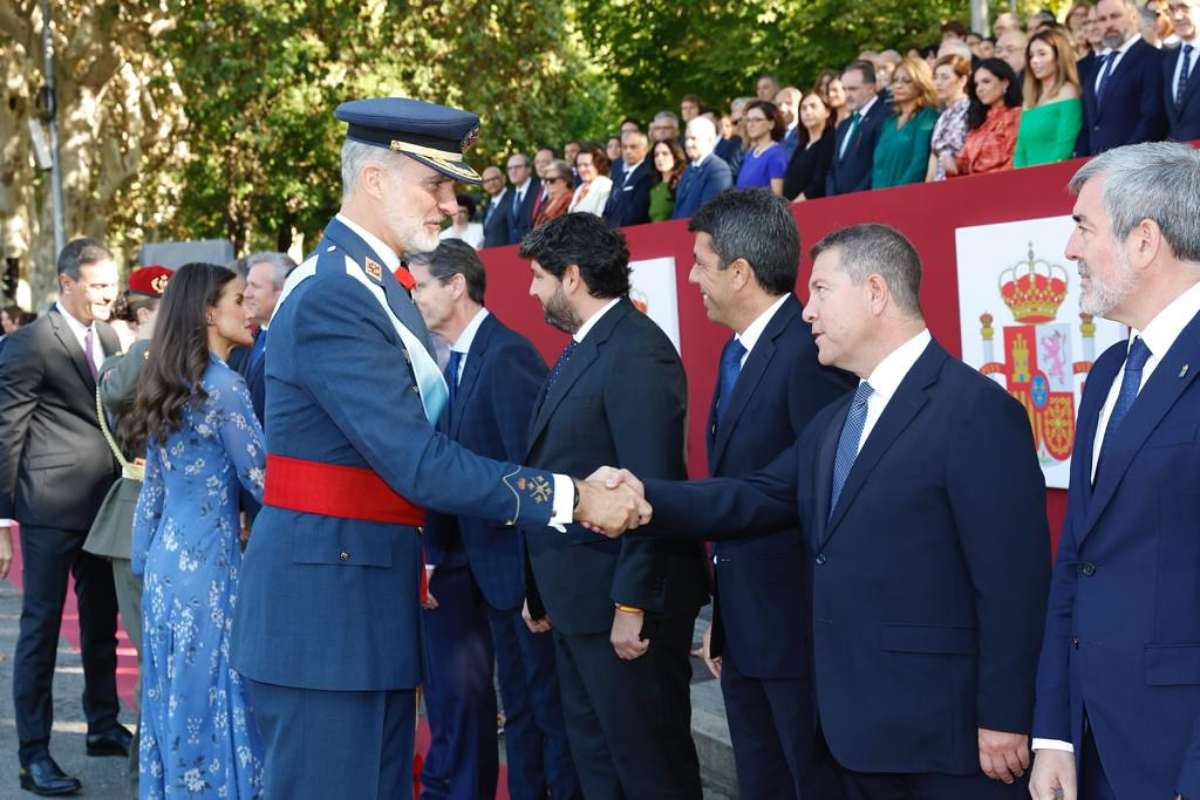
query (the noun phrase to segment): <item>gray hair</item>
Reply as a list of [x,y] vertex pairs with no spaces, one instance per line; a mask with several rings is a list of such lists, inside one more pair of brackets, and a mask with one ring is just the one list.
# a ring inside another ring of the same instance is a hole
[[1200,261],[1200,152],[1183,143],[1156,142],[1118,147],[1093,158],[1075,173],[1067,186],[1076,195],[1090,179],[1104,178],[1103,205],[1110,219],[1114,241],[1123,242],[1140,222],[1149,219],[1158,225],[1165,240],[1177,258],[1188,261]]
[[574,189],[574,176],[570,166],[565,160],[557,159],[552,161],[548,168],[556,171],[560,177],[562,177],[568,189]]
[[653,120],[670,120],[675,127],[678,128],[679,120],[678,116],[674,113],[670,111],[660,111],[654,115]]
[[628,138],[628,140],[640,142],[643,146],[649,146],[649,139],[646,134],[640,131],[626,131],[619,136],[623,144]]
[[896,229],[882,224],[868,223],[847,227],[828,234],[810,249],[814,262],[821,253],[836,249],[840,252],[841,267],[855,285],[859,285],[871,274],[878,274],[882,276],[899,310],[911,316],[918,317],[922,315],[919,298],[922,268],[919,256],[910,241]]
[[282,289],[288,275],[296,266],[296,262],[286,253],[271,251],[261,251],[242,257],[236,261],[233,268],[243,279],[247,278],[251,268],[260,263],[268,263],[272,268],[272,283],[276,290]]
[[351,196],[357,187],[359,177],[364,167],[372,162],[382,165],[388,169],[397,168],[407,160],[405,156],[380,147],[346,139],[343,144],[341,154],[341,166],[343,193],[343,202]]
[[705,157],[712,152],[717,141],[716,127],[710,119],[702,116],[698,116],[689,121],[686,131],[695,138],[697,147]]

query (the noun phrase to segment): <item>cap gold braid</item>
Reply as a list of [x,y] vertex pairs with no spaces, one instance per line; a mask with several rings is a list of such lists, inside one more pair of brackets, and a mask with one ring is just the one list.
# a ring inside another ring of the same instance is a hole
[[462,161],[463,153],[436,149],[397,140],[391,140],[390,145],[390,150],[404,152],[442,161]]

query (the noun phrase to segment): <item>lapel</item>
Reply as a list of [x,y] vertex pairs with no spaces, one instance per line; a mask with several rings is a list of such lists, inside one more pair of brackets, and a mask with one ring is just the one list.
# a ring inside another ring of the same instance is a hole
[[771,319],[748,356],[735,384],[723,422],[717,429],[714,444],[710,451],[710,468],[715,472],[727,448],[736,424],[775,355],[776,349],[775,339],[782,333],[798,313],[798,303],[792,295],[782,305]]
[[[1200,85],[1200,74],[1196,70],[1197,62],[1200,57],[1200,48],[1194,45],[1189,67],[1188,81],[1183,95],[1182,106],[1186,105],[1195,93]],[[1175,79],[1175,68],[1182,55],[1182,45],[1176,49],[1168,79],[1172,83],[1168,97],[1170,98],[1173,106],[1176,80]]]
[[457,440],[458,434],[465,414],[463,412],[476,386],[496,322],[494,315],[489,314],[481,323],[470,346],[461,378],[456,389],[454,406],[451,415],[451,436]]
[[848,134],[853,121],[852,116],[846,118],[843,122],[838,124],[835,129],[835,155],[838,162],[843,161],[842,146],[845,139]]
[[68,323],[56,305],[51,307],[47,315],[55,335],[66,350],[80,378],[89,389],[94,392],[95,388],[95,382],[87,365],[83,351]]
[[[1145,441],[1183,393],[1191,384],[1200,370],[1200,314],[1196,314],[1187,325],[1145,383],[1117,431],[1104,471],[1097,475],[1098,480],[1088,506],[1087,521],[1076,541],[1081,542],[1096,524]],[[1189,370],[1183,372],[1185,364]],[[1191,369],[1193,363],[1198,369]]]
[[[903,380],[864,443],[851,469],[820,545],[824,547],[836,532],[849,507],[882,457],[913,420],[928,401],[928,387],[937,382],[944,364],[950,357],[934,339],[928,346]],[[834,453],[844,415],[836,417],[834,444],[827,466],[828,471],[832,474]],[[828,492],[824,504],[828,508]]]
[[[367,258],[374,260],[383,268],[377,281],[383,288],[388,305],[397,318],[418,338],[428,351],[432,352],[428,332],[421,316],[408,294],[386,267],[383,258],[377,253],[360,237],[334,217],[325,228],[325,238],[343,250],[355,263],[359,269],[363,269]],[[324,248],[318,247],[318,253]]]
[[578,346],[552,388],[548,390],[544,384],[538,399],[537,410],[531,423],[527,456],[532,450],[555,411],[575,383],[598,357],[602,348],[617,326],[633,308],[625,297],[598,321]]
[[[1107,353],[1100,356],[1086,376],[1086,393],[1081,402],[1076,428],[1075,445],[1072,456],[1073,481],[1080,487],[1075,499],[1083,504],[1075,511],[1079,520],[1085,519],[1084,513],[1089,504],[1093,490],[1091,478],[1095,436],[1099,414],[1116,377],[1123,367],[1123,357],[1106,357]],[[1127,346],[1128,340],[1112,348],[1115,352],[1122,345]]]
[[[1144,40],[1140,40],[1130,47],[1121,57],[1119,61],[1111,70],[1105,91],[1109,92],[1109,97],[1117,81],[1122,79],[1139,65],[1142,55],[1140,45],[1145,44]],[[1113,104],[1106,102],[1102,96],[1098,101],[1099,116],[1103,116],[1105,111]],[[1120,113],[1127,113],[1127,109],[1121,108]]]
[[825,531],[830,521],[829,504],[831,499],[833,470],[837,446],[841,430],[853,399],[853,392],[838,401],[820,442],[813,480],[815,490],[813,523],[811,527],[811,546],[814,552],[818,552],[826,538]]

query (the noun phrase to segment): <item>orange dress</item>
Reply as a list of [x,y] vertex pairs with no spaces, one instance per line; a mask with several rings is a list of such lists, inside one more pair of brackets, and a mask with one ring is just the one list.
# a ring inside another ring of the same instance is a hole
[[1022,111],[1020,106],[1010,108],[999,102],[990,109],[981,126],[967,133],[964,145],[957,158],[958,176],[1012,169],[1016,142]]

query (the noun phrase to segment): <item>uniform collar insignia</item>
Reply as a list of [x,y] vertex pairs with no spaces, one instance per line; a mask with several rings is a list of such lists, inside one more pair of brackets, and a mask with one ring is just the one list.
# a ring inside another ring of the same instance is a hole
[[364,265],[364,269],[368,276],[377,282],[382,282],[382,268],[380,264],[370,257],[366,257]]

